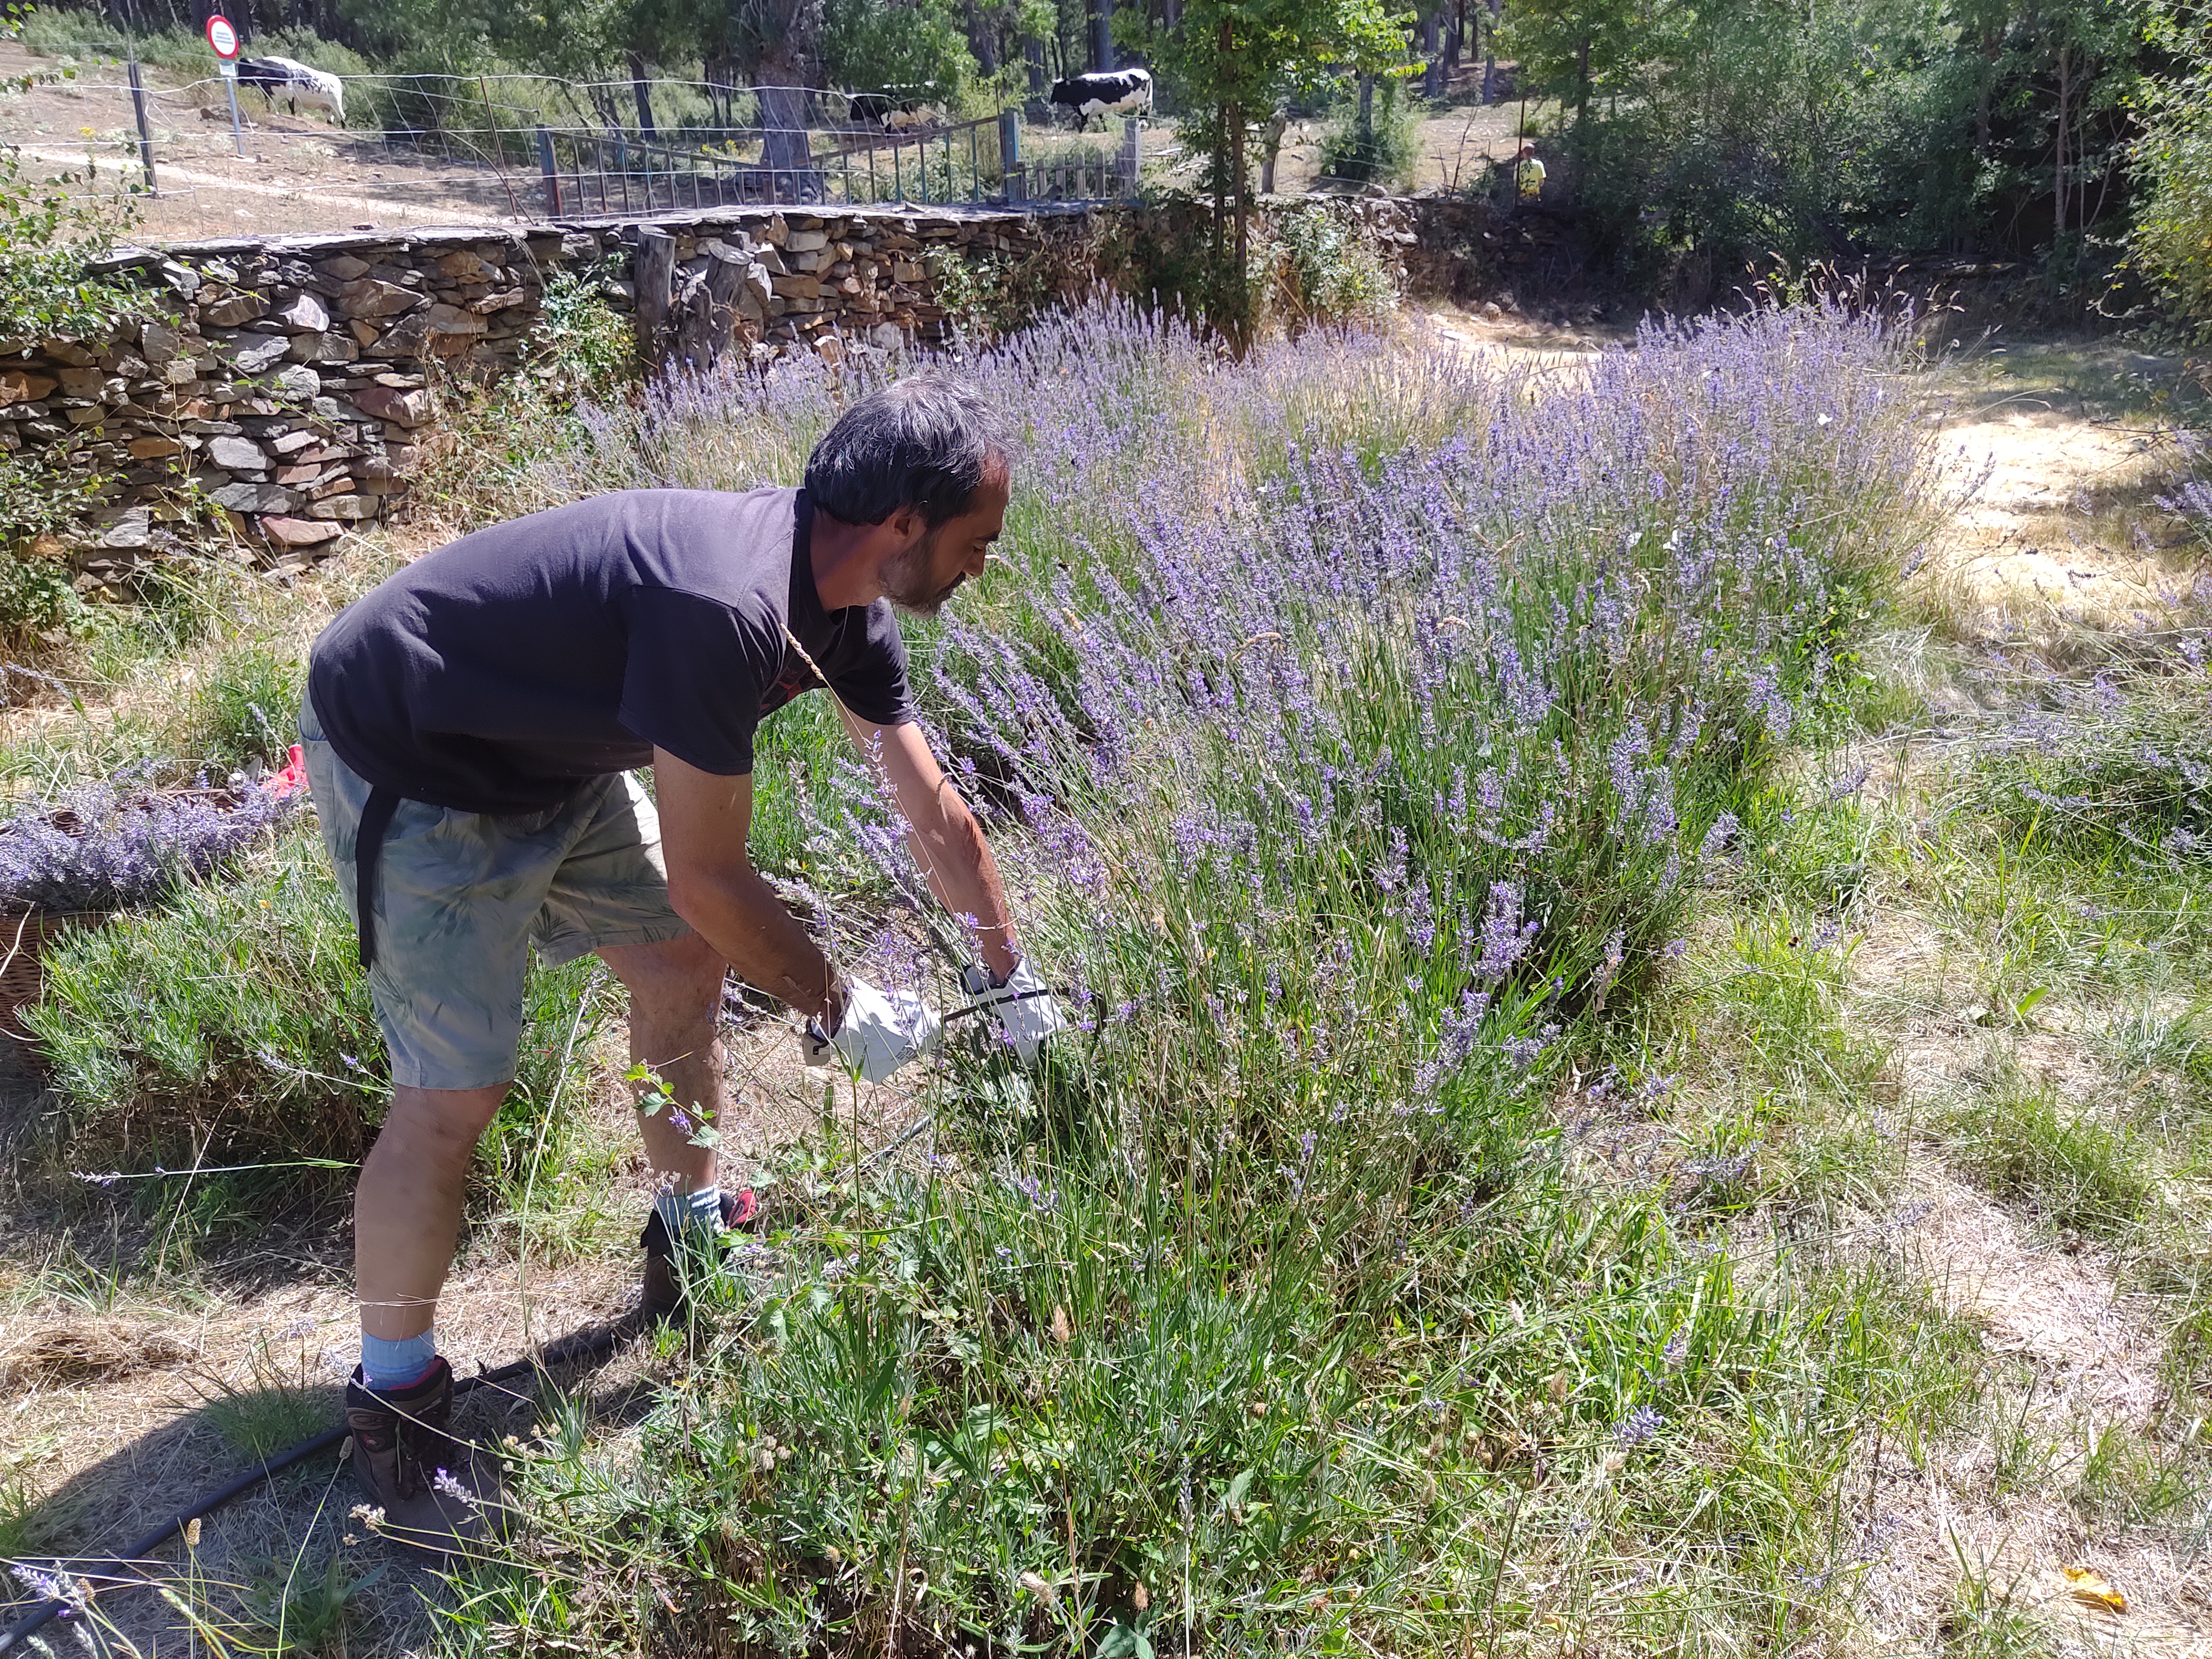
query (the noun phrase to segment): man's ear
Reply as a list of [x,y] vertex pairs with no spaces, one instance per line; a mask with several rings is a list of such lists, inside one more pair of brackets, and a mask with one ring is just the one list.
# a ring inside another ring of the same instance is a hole
[[919,502],[902,507],[886,523],[902,542],[911,544],[921,537],[927,530],[926,515]]

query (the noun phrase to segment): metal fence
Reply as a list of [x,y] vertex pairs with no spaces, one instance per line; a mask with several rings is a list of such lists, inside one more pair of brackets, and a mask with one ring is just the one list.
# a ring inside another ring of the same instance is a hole
[[[293,113],[251,87],[236,88],[240,125],[233,135],[228,86],[215,77],[165,88],[119,63],[37,94],[52,106],[0,139],[40,171],[72,175],[71,191],[114,208],[136,239],[155,241],[235,234],[290,234],[519,221],[554,216],[630,215],[718,205],[997,203],[1108,199],[1134,193],[1140,172],[1139,123],[1127,122],[1118,146],[1024,124],[1016,112],[960,122],[891,95],[653,82],[643,101],[630,83],[573,84],[527,76],[343,76],[348,125],[316,112]],[[651,110],[653,128],[603,119],[615,92]],[[0,123],[13,123],[21,100],[0,106]]]
[[549,214],[627,214],[736,204],[987,204],[1105,199],[1134,193],[1139,173],[1140,124],[1128,121],[1120,152],[1110,157],[1091,152],[1048,154],[1024,160],[1022,122],[1011,110],[997,117],[899,131],[861,132],[817,150],[808,131],[748,128],[698,133],[684,146],[649,143],[623,131],[535,129],[542,200]]

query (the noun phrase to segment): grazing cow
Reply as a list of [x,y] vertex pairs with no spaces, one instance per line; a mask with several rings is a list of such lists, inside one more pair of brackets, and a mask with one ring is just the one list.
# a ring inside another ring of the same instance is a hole
[[932,128],[944,124],[944,112],[935,106],[917,103],[902,103],[895,106],[884,113],[882,118],[885,131],[898,132]]
[[339,125],[343,125],[343,86],[339,77],[284,57],[240,58],[237,67],[239,82],[260,89],[273,111],[276,100],[282,95],[294,114],[301,104],[327,110]]
[[855,123],[879,125],[885,121],[896,106],[896,100],[885,93],[856,93],[845,94],[848,119]]
[[1055,82],[1049,91],[1050,104],[1067,106],[1076,114],[1079,129],[1085,126],[1090,117],[1113,114],[1145,114],[1152,111],[1152,82],[1149,71],[1139,68],[1119,71],[1082,74]]

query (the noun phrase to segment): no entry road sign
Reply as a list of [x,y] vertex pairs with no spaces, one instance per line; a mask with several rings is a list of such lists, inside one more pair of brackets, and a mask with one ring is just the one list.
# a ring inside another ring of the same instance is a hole
[[205,33],[210,46],[218,58],[227,63],[235,59],[239,52],[239,37],[234,27],[227,17],[216,13],[209,16],[205,25]]

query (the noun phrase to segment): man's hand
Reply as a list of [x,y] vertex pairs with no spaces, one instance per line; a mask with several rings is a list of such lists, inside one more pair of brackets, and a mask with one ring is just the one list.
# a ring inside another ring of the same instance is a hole
[[915,994],[908,992],[884,993],[861,981],[848,984],[842,1013],[834,1030],[825,1031],[819,1020],[810,1020],[800,1042],[805,1065],[814,1069],[841,1070],[870,1083],[882,1083],[910,1060],[934,1048],[941,1028],[939,1020]]
[[1003,981],[995,982],[981,964],[971,964],[963,971],[963,984],[975,1006],[985,1010],[1023,1065],[1033,1065],[1045,1040],[1071,1026],[1056,995],[1026,958],[1022,959]]

